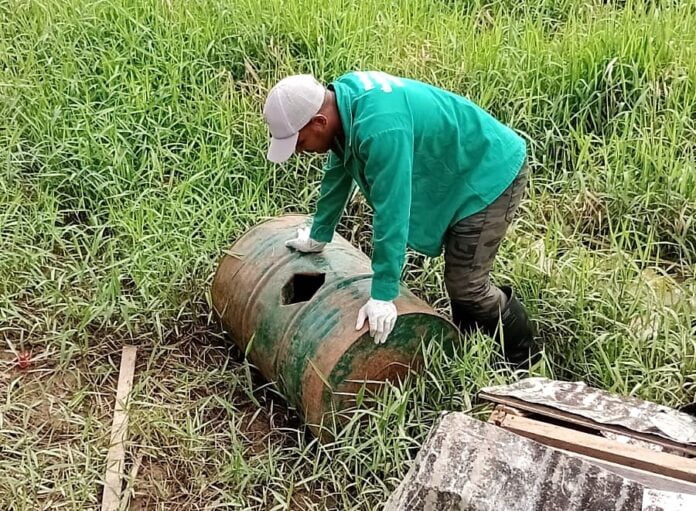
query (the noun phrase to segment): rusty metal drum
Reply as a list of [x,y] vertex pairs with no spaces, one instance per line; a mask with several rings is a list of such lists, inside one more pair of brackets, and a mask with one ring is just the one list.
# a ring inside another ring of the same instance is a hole
[[421,342],[452,342],[459,337],[455,326],[402,286],[400,295],[395,301],[398,313],[397,323],[385,344],[375,345],[366,325],[360,330],[355,329],[358,310],[369,299],[372,273],[369,258],[337,234],[320,254],[301,254],[285,247],[284,242],[294,237],[298,228],[311,222],[306,216],[284,216],[261,223],[244,234],[222,257],[212,283],[212,303],[228,334],[268,380],[275,382],[281,391],[316,432],[327,411],[347,408],[355,400],[351,399],[363,384],[398,379],[421,364]]

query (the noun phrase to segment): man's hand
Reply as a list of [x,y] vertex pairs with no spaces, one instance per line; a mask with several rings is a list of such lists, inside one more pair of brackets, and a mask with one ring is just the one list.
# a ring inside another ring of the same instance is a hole
[[297,237],[285,242],[285,246],[304,253],[314,253],[321,252],[326,244],[326,243],[315,241],[309,237],[309,228],[304,227],[297,230]]
[[394,326],[397,318],[397,311],[393,302],[377,300],[371,298],[359,311],[356,326],[356,330],[360,330],[363,326],[366,319],[369,321],[370,333],[373,337],[376,344],[385,343]]

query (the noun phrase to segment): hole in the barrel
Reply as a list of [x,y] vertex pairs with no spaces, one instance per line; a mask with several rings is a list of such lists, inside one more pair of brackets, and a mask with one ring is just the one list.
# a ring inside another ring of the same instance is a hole
[[293,275],[291,279],[285,284],[282,290],[282,301],[283,305],[293,304],[307,301],[311,299],[318,290],[325,282],[325,273],[298,273]]

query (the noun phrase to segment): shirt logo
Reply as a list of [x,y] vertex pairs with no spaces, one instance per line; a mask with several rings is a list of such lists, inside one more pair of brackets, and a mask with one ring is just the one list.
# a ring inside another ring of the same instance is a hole
[[388,93],[392,92],[393,88],[391,87],[405,87],[403,81],[396,77],[380,71],[370,71],[366,72],[362,71],[356,71],[355,74],[361,82],[366,92],[378,86],[383,92]]

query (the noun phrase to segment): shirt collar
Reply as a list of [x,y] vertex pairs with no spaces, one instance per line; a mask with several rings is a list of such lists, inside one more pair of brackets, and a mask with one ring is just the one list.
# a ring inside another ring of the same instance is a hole
[[340,149],[344,154],[337,153],[339,157],[342,157],[344,164],[348,161],[352,153],[351,148],[352,143],[351,134],[353,118],[353,114],[351,106],[350,93],[348,87],[338,81],[334,81],[327,88],[333,90],[336,96],[336,101],[342,125],[344,136]]

